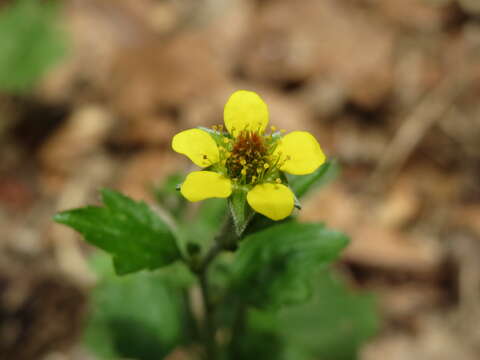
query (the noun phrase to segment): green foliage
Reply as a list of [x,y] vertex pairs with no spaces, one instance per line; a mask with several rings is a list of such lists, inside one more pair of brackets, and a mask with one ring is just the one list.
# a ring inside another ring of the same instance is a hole
[[[200,278],[208,280],[209,303],[213,314],[210,319],[214,327],[233,334],[232,342],[221,345],[218,359],[241,360],[257,358],[269,360],[355,360],[359,347],[379,328],[373,296],[350,292],[341,281],[327,271],[327,265],[336,259],[349,240],[344,234],[328,229],[322,224],[301,224],[291,217],[277,223],[257,214],[253,218],[244,196],[235,193],[232,199],[212,199],[202,202],[196,211],[186,211],[184,202],[179,201],[175,186],[180,178],[172,177],[155,193],[161,206],[169,210],[179,225],[175,230],[176,238],[168,224],[145,205],[112,190],[102,190],[103,206],[90,206],[63,212],[55,216],[55,221],[69,226],[80,232],[88,242],[106,251],[113,256],[116,274],[124,274],[146,269],[155,271],[116,277],[106,255],[95,256],[94,266],[101,280],[93,294],[91,314],[85,334],[86,343],[99,358],[112,360],[122,358],[149,360],[165,358],[173,349],[204,341],[207,328],[198,329],[188,301],[188,291]],[[289,177],[290,184],[300,197],[329,181],[338,171],[337,163],[329,162],[307,178]],[[219,232],[223,251],[201,272],[198,266],[212,247]],[[233,215],[224,227],[220,230],[226,214]],[[180,248],[185,250],[186,256],[181,256]]]
[[244,239],[233,264],[233,291],[247,303],[259,307],[277,307],[281,305],[298,303],[307,299],[311,292],[310,281],[312,272],[321,266],[336,259],[339,253],[348,244],[348,238],[341,233],[329,230],[321,224],[300,224],[292,221],[273,226],[265,230],[250,235]]
[[99,254],[94,257],[92,263],[100,278],[100,282],[93,292],[91,310],[84,336],[87,346],[98,356],[103,359],[111,359],[128,358],[140,360],[155,360],[163,358],[174,348],[186,340],[184,335],[188,335],[186,305],[181,288],[186,285],[184,275],[178,275],[178,265],[170,266],[154,273],[140,273],[123,277],[116,277],[107,256]]
[[296,307],[290,308],[279,314],[280,321],[291,328],[282,327],[284,337],[288,339],[317,357],[335,360],[346,360],[355,359],[360,346],[378,330],[379,322],[377,317],[375,299],[371,294],[357,294],[347,289],[341,281],[330,273],[323,273],[318,278],[316,293],[312,302]]
[[[354,360],[361,345],[378,331],[379,323],[375,299],[371,294],[359,294],[347,289],[346,285],[329,271],[322,271],[320,275],[315,277],[314,292],[312,299],[308,303],[282,309],[278,312],[268,312],[256,310],[250,312],[248,332],[260,332],[276,339],[277,348],[282,346],[282,359],[288,358],[288,354],[293,352],[297,355],[291,359],[305,359]],[[249,359],[250,353],[242,359]]]
[[12,5],[2,8],[0,16],[0,90],[15,93],[22,93],[29,90],[50,67],[59,61],[66,54],[66,42],[63,34],[57,27],[59,11],[58,6],[51,1],[25,0],[15,0]]
[[[268,330],[249,328],[247,332],[243,334],[241,339],[233,354],[229,355],[231,360],[248,360],[252,359],[271,360],[290,360],[285,356],[286,348],[282,338],[268,328]],[[298,358],[294,360],[302,360],[304,359]]]
[[78,231],[84,236],[86,241],[109,253],[113,256],[116,273],[121,275],[145,269],[152,270],[169,264],[181,258],[174,235],[166,223],[143,202],[137,202],[113,190],[103,189],[102,194],[103,207],[92,206],[61,212],[54,217],[55,221],[69,226]]
[[292,175],[288,175],[289,184],[298,198],[301,198],[311,191],[317,188],[321,187],[325,185],[336,178],[340,170],[338,163],[334,160],[330,160],[325,163],[314,172],[312,174],[299,176]]

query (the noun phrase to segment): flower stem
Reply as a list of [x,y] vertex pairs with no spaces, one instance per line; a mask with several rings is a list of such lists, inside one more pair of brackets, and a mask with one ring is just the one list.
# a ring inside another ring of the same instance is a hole
[[206,348],[206,355],[208,360],[216,360],[218,357],[218,349],[215,337],[216,330],[215,319],[215,311],[210,294],[208,283],[208,269],[213,260],[224,250],[235,250],[236,246],[235,242],[238,240],[231,235],[235,233],[233,227],[233,221],[229,215],[220,233],[215,239],[213,246],[208,251],[200,263],[193,269],[199,279],[200,287],[204,309],[205,323],[205,335],[204,339]]
[[200,285],[205,313],[205,339],[206,351],[207,359],[216,360],[217,356],[217,347],[215,337],[215,332],[216,332],[214,320],[214,315],[208,287],[208,284],[206,271],[199,274]]
[[197,271],[199,274],[206,273],[209,265],[223,249],[221,244],[219,242],[215,242],[214,244],[209,250],[203,259],[199,266]]
[[210,248],[197,269],[197,274],[199,278],[201,292],[204,310],[205,322],[205,342],[207,359],[217,360],[217,347],[215,339],[215,334],[216,330],[214,318],[214,310],[210,295],[208,283],[208,268],[210,264],[222,250],[222,246],[219,242],[215,242],[215,244]]
[[236,307],[232,329],[231,339],[229,344],[228,349],[230,355],[230,359],[236,359],[242,357],[238,355],[238,350],[240,346],[241,342],[243,338],[243,334],[245,330],[246,323],[247,309],[246,305],[243,303],[238,303]]

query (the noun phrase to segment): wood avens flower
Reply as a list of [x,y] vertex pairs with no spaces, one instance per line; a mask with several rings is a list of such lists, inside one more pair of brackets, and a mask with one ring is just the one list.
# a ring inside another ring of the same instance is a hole
[[210,198],[229,198],[235,190],[246,192],[246,200],[253,210],[274,220],[284,219],[293,212],[295,197],[289,186],[284,173],[299,175],[310,174],[325,162],[325,156],[316,140],[310,133],[302,131],[294,131],[284,136],[272,126],[269,132],[265,132],[269,121],[268,107],[257,93],[241,90],[232,94],[224,107],[224,120],[225,128],[221,125],[215,126],[211,129],[203,128],[185,130],[175,135],[172,141],[173,150],[186,156],[193,162],[204,170],[191,172],[180,187],[181,194],[190,201],[198,201]]

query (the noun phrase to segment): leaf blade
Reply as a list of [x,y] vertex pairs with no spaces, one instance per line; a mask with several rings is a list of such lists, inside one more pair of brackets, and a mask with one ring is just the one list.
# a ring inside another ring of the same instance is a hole
[[303,224],[292,221],[270,227],[248,236],[244,240],[235,259],[233,266],[233,276],[232,285],[235,292],[241,296],[245,302],[257,307],[277,307],[282,305],[298,303],[308,299],[311,292],[309,275],[314,269],[322,266],[336,259],[340,252],[348,244],[348,239],[345,235],[328,229],[321,224]]
[[122,194],[113,190],[105,189],[101,191],[103,206],[92,206],[64,211],[54,216],[54,221],[68,226],[81,233],[87,242],[109,253],[113,256],[116,273],[122,275],[142,270],[151,270],[168,265],[181,258],[181,256],[172,231],[168,228],[167,224],[143,202],[137,202]]

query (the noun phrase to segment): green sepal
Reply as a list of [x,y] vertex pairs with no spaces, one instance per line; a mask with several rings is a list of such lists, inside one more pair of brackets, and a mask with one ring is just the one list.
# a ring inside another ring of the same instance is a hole
[[91,206],[65,211],[54,215],[54,221],[69,226],[82,234],[87,242],[107,252],[112,255],[116,273],[122,275],[142,270],[153,270],[170,264],[181,258],[174,234],[169,226],[143,202],[137,202],[118,192],[104,188],[101,192],[103,206]]
[[240,237],[242,235],[249,223],[255,213],[248,203],[246,198],[247,196],[247,191],[244,189],[235,189],[230,197],[229,196],[228,203],[229,207],[233,221],[236,234]]
[[229,137],[231,136],[227,133],[222,132],[205,127],[201,126],[198,126],[197,128],[206,132],[212,137],[217,144],[218,145],[223,145],[223,139],[225,136]]

